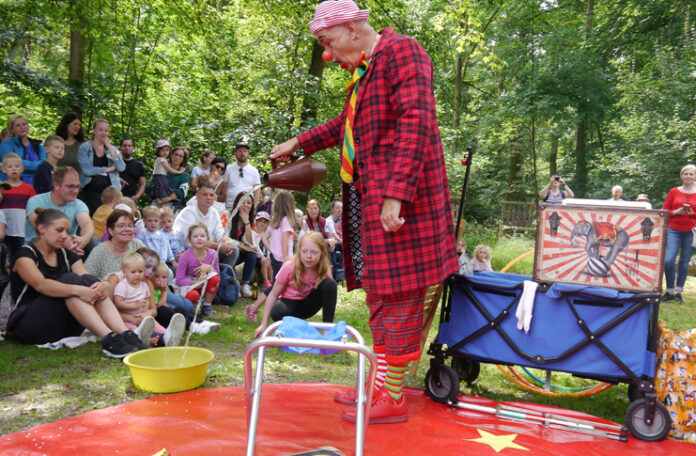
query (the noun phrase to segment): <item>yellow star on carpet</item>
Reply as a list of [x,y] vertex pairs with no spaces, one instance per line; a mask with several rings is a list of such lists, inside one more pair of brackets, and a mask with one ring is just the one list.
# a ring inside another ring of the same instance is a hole
[[496,435],[477,429],[481,437],[476,439],[462,439],[470,441],[486,444],[490,446],[498,453],[504,449],[509,448],[519,449],[528,451],[528,449],[513,442],[518,434]]

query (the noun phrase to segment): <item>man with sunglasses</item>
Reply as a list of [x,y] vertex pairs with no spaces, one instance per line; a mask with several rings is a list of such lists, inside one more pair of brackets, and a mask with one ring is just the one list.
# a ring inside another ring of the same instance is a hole
[[[85,257],[96,243],[93,239],[94,227],[86,204],[77,198],[80,188],[79,174],[73,167],[60,167],[55,170],[53,177],[53,191],[40,194],[29,199],[26,208],[27,219],[25,230],[25,244],[31,242],[36,236],[34,224],[38,214],[34,212],[36,208],[50,209],[50,208],[58,210],[66,215],[70,221],[69,237],[66,241],[64,247],[76,253],[81,256]],[[77,233],[78,227],[80,231],[79,237]]]
[[[248,191],[256,185],[260,185],[260,175],[258,171],[255,167],[248,163],[249,151],[249,145],[245,142],[241,141],[236,143],[235,150],[236,163],[228,165],[223,178],[227,185],[226,209],[231,209],[235,199],[238,193]],[[258,187],[253,194],[255,204],[259,201],[260,191]]]

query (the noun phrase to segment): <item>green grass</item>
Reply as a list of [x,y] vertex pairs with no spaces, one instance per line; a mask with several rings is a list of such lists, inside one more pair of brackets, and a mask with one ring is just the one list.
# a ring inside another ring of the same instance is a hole
[[[98,343],[76,349],[51,351],[8,341],[0,342],[0,435],[26,429],[44,423],[96,409],[153,396],[138,390],[132,384],[127,367],[119,361],[108,359],[102,355]],[[622,423],[628,403],[625,386],[616,386],[600,394],[586,398],[549,398],[522,390],[502,376],[494,365],[483,365],[479,378],[470,386],[462,382],[459,390],[465,394],[482,396],[500,401],[512,400],[548,404],[588,413]],[[223,326],[218,333],[191,337],[191,345],[211,349],[216,355],[203,388],[243,385],[243,351],[252,338],[255,325],[245,321],[244,306],[250,301],[242,300],[234,307],[215,306],[216,318]],[[270,383],[315,382],[354,384],[356,372],[354,357],[342,352],[331,356],[297,355],[277,350],[268,350],[265,381]],[[660,316],[671,329],[688,329],[696,327],[696,278],[689,277],[685,289],[684,304],[669,303],[661,305]],[[361,332],[369,345],[371,340],[368,324],[368,312],[364,304],[364,293],[360,291],[348,293],[340,286],[336,318],[345,320]],[[514,239],[505,237],[493,245],[494,268],[498,269],[506,262],[533,248],[530,240],[518,237]],[[422,388],[430,357],[424,351],[416,376],[406,379],[406,386]],[[531,258],[512,271],[528,274],[531,270]],[[554,380],[576,385],[580,380],[557,374]],[[435,337],[439,319],[438,315],[430,332],[430,341]]]

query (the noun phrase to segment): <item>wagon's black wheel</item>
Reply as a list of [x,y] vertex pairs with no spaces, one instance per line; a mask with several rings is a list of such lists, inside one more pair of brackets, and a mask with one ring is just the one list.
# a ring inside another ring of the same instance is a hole
[[443,364],[438,364],[431,367],[426,374],[425,379],[425,389],[430,398],[437,402],[446,403],[449,401],[455,402],[457,394],[459,390],[459,378],[455,370],[450,367]]
[[630,402],[633,402],[637,400],[645,397],[646,393],[645,391],[640,390],[638,385],[636,384],[629,384],[627,394],[628,392],[628,397]]
[[480,362],[472,360],[465,358],[453,358],[451,362],[451,366],[457,373],[460,379],[466,383],[470,386],[478,377],[480,373]]
[[630,432],[637,438],[646,441],[658,441],[664,439],[670,431],[671,425],[671,418],[669,413],[665,406],[659,401],[656,402],[655,411],[652,423],[646,423],[644,418],[647,406],[647,398],[642,398],[630,404],[626,413],[626,425]]

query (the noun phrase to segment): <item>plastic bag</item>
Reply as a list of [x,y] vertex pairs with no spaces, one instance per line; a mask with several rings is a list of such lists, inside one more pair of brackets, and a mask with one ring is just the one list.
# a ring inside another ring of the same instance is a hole
[[[346,325],[345,321],[340,321],[334,325],[331,329],[324,333],[322,333],[306,321],[292,316],[287,316],[276,330],[274,334],[289,338],[329,341],[340,341],[343,336],[346,335]],[[337,350],[320,349],[288,346],[286,347],[278,347],[286,351],[294,353],[331,354],[337,352]]]

